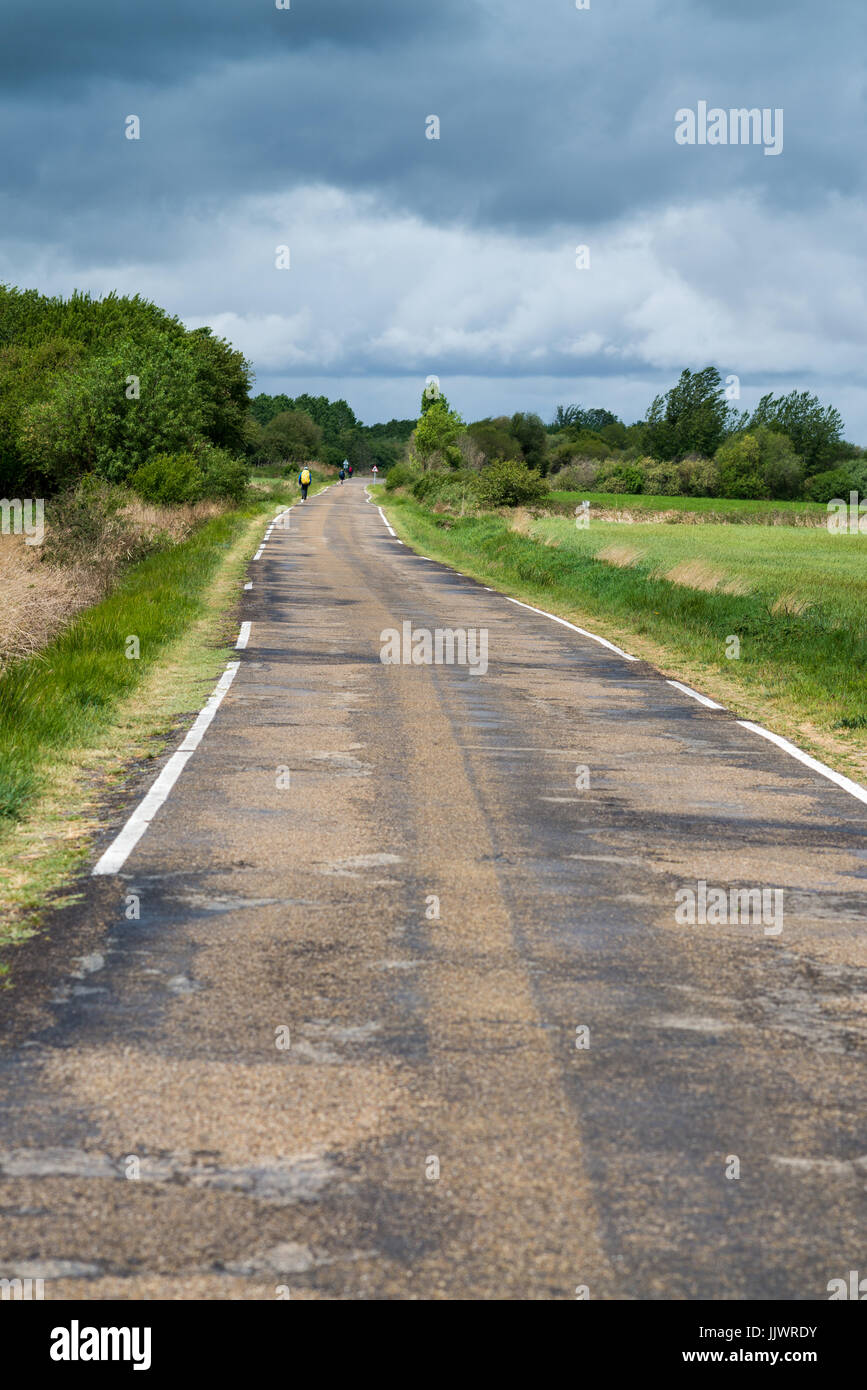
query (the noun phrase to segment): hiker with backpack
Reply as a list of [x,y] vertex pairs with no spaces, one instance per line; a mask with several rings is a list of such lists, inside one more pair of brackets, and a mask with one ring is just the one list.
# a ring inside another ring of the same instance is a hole
[[353,477],[353,472],[354,470],[351,461],[348,465],[347,472],[349,478]]
[[339,473],[339,480],[341,485],[343,484],[346,474],[345,467],[341,466]]
[[310,468],[305,465],[301,470],[299,474],[298,481],[301,487],[301,502],[306,501],[308,490],[311,480]]

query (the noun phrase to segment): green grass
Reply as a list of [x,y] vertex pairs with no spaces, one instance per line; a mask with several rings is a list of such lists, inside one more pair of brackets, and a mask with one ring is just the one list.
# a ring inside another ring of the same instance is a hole
[[[596,630],[616,640],[648,638],[642,653],[698,680],[702,672],[730,706],[743,693],[742,712],[755,716],[774,708],[822,733],[842,728],[852,731],[836,751],[849,768],[863,767],[867,706],[867,536],[832,536],[826,529],[710,524],[691,527],[594,521],[584,530],[565,518],[540,518],[528,523],[532,534],[519,534],[502,515],[455,516],[431,513],[407,498],[387,498],[390,517],[403,538],[420,549],[498,587],[569,616],[597,619]],[[678,564],[691,565],[690,582],[677,582],[664,576]],[[725,656],[731,635],[740,639],[740,659]],[[615,547],[620,565],[596,557],[606,547]],[[725,592],[727,584],[746,592]]]
[[[115,706],[135,691],[168,646],[202,613],[209,585],[224,556],[255,517],[271,515],[275,506],[296,499],[299,489],[287,479],[274,479],[266,492],[258,491],[243,505],[208,522],[182,544],[158,552],[126,570],[110,596],[78,616],[52,644],[36,655],[11,666],[0,679],[0,820],[20,818],[45,782],[51,755],[62,749],[92,744],[109,723]],[[139,658],[126,656],[130,637],[138,639]],[[322,478],[314,480],[313,493],[323,486]]]
[[[233,511],[212,520],[181,545],[159,552],[130,568],[109,598],[80,614],[46,650],[11,667],[0,681],[0,817],[20,817],[40,784],[46,754],[61,748],[91,741],[108,719],[115,703],[132,692],[167,645],[199,613],[201,597],[223,553],[246,523],[243,513]],[[139,639],[140,659],[129,659],[126,654],[129,637]]]
[[570,511],[587,499],[592,507],[635,512],[652,512],[656,511],[694,513],[712,520],[747,523],[783,524],[796,525],[798,521],[815,525],[823,522],[827,515],[827,508],[822,504],[800,501],[775,501],[744,499],[698,498],[678,496],[622,494],[552,490],[550,496],[552,503]]

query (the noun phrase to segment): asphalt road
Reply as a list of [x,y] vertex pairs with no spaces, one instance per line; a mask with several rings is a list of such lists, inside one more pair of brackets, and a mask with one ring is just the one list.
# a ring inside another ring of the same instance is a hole
[[[655,672],[412,552],[392,538],[357,478],[295,509],[252,568],[240,616],[252,626],[237,675],[196,753],[119,875],[87,879],[79,901],[18,952],[15,989],[0,1002],[0,1276],[45,1277],[48,1298],[435,1298],[596,1299],[827,1299],[827,1281],[863,1267],[867,1144],[864,1125],[866,806],[719,711],[702,707]],[[784,921],[686,925],[676,919],[677,893],[699,885],[783,890]],[[382,631],[486,629],[489,666],[382,664]],[[104,849],[153,779],[153,765],[112,809]]]

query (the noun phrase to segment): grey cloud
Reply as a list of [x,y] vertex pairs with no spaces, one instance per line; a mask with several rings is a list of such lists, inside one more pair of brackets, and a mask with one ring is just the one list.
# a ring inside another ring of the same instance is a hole
[[[865,80],[862,74],[863,0],[838,0],[831,12],[809,0],[594,0],[588,12],[562,0],[298,0],[284,13],[267,0],[156,0],[127,8],[114,3],[6,0],[0,15],[0,132],[5,150],[0,196],[0,278],[47,288],[137,289],[192,320],[227,320],[272,383],[346,377],[371,394],[373,380],[407,382],[406,372],[437,370],[484,381],[489,410],[497,377],[507,395],[518,383],[594,379],[630,401],[628,382],[668,384],[676,367],[746,355],[752,379],[774,384],[837,383],[867,428],[867,412],[852,369],[864,344],[864,280],[858,243],[864,210]],[[719,106],[783,107],[785,152],[773,160],[756,148],[680,147],[674,141],[675,112],[702,99]],[[634,268],[622,254],[600,300],[562,291],[551,249],[568,261],[577,242],[591,244],[596,277],[605,275],[612,237],[625,231],[639,245],[652,225],[658,240],[656,260]],[[302,195],[312,188],[340,194],[332,216],[312,215]],[[274,282],[274,246],[292,245],[291,279]],[[133,112],[142,119],[142,140],[126,141],[122,121]],[[440,141],[423,137],[428,114],[442,118]]]
[[405,0],[298,0],[288,9],[278,10],[273,0],[142,0],[137,4],[121,4],[111,0],[21,0],[5,0],[0,12],[0,78],[5,88],[38,88],[46,95],[74,90],[99,79],[160,83],[189,77],[218,62],[283,52],[287,57],[320,44],[360,51],[382,50],[415,35],[426,35],[444,23],[473,22],[461,0],[436,0],[436,4],[407,4]]

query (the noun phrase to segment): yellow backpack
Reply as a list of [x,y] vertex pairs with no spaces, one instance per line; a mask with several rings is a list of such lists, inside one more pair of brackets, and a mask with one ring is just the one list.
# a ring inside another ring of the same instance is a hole
[[302,485],[309,485],[311,478],[309,469],[306,468],[301,471],[301,481]]

